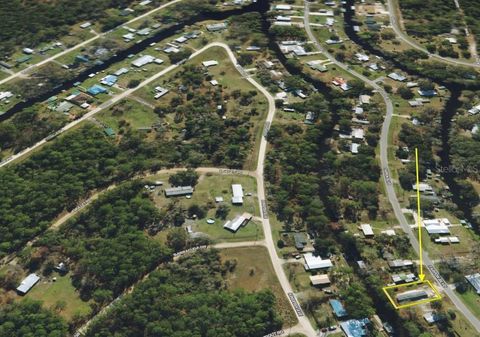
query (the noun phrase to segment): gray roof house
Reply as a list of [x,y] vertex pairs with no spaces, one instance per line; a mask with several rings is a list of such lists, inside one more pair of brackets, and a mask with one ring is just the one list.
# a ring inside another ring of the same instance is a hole
[[33,273],[29,275],[20,283],[20,285],[16,288],[17,292],[21,295],[25,295],[40,279],[40,277]]
[[192,195],[194,190],[192,186],[181,186],[179,187],[174,187],[165,189],[165,195],[166,197],[179,196]]

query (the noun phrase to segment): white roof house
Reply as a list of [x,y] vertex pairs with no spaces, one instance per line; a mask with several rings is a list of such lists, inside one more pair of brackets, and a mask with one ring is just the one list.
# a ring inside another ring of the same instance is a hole
[[364,130],[360,128],[354,128],[353,130],[352,128],[351,134],[352,138],[362,140],[364,139]]
[[169,90],[159,86],[155,87],[156,94],[154,96],[155,99],[157,99],[163,96],[169,92]]
[[374,236],[374,233],[372,228],[370,224],[361,224],[361,229],[363,233],[366,237],[369,237]]
[[356,53],[355,55],[357,59],[358,60],[362,62],[366,62],[369,61],[369,56],[366,55],[361,53]]
[[360,95],[359,98],[360,103],[363,104],[370,104],[370,102],[371,96],[369,95]]
[[242,215],[238,216],[237,216],[233,219],[226,222],[223,227],[233,232],[237,232],[240,227],[244,226],[251,220],[252,216],[251,214],[247,213],[243,213]]
[[136,67],[142,67],[150,63],[154,62],[155,59],[156,58],[150,55],[145,55],[141,57],[132,62],[132,65]]
[[5,91],[7,92],[0,92],[0,101],[7,99],[13,96],[13,93],[9,91]]
[[82,24],[81,23],[80,28],[85,29],[93,25],[92,24],[91,22],[86,22]]
[[394,72],[387,75],[387,76],[392,79],[396,81],[398,81],[402,82],[406,80],[406,77],[400,74],[398,74]]
[[353,154],[358,154],[359,151],[358,151],[360,144],[355,143],[351,143],[350,146],[350,152]]
[[203,66],[209,68],[207,67],[215,66],[219,64],[218,61],[214,60],[210,60],[202,62],[202,64]]
[[330,259],[323,259],[319,256],[315,256],[311,253],[305,253],[307,254],[303,254],[303,255],[305,262],[304,266],[306,270],[311,270],[324,269],[332,267],[333,265]]
[[434,219],[430,220],[423,220],[423,223],[427,232],[431,235],[434,234],[450,234],[450,231],[448,227],[449,223],[448,219],[445,219],[447,222],[442,221],[445,220],[443,219]]
[[477,274],[466,275],[465,277],[467,280],[472,286],[476,290],[477,294],[480,294],[480,273],[475,273]]
[[33,273],[26,277],[16,289],[18,293],[23,295],[27,293],[40,279],[40,277]]
[[291,10],[292,8],[292,6],[291,5],[279,4],[281,5],[276,5],[275,8],[275,10]]
[[[419,189],[421,193],[433,192],[433,188],[428,184],[424,183],[419,183],[418,185],[418,189]],[[417,184],[413,184],[412,187],[415,190],[417,190]]]
[[232,204],[243,204],[243,196],[244,196],[243,192],[243,188],[241,184],[232,184],[232,193],[233,195],[231,201],[232,199]]

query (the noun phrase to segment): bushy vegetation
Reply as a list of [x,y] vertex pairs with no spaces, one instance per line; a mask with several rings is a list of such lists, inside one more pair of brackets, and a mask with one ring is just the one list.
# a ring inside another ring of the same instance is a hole
[[406,19],[406,27],[407,33],[422,37],[430,37],[445,33],[449,33],[452,28],[462,26],[460,17],[453,1],[433,0],[423,1],[425,0],[403,0],[399,2],[403,18]]
[[87,299],[93,298],[96,302],[101,304],[112,299],[154,267],[170,258],[170,251],[160,244],[147,236],[143,231],[152,226],[162,226],[159,212],[143,188],[144,182],[136,181],[124,185],[102,196],[76,218],[66,224],[58,231],[47,232],[35,245],[35,250],[27,263],[32,267],[40,265],[50,256],[58,254],[57,259],[70,261],[74,286],[80,290],[82,298]]
[[221,263],[218,253],[213,250],[201,251],[170,264],[152,274],[118,305],[112,308],[110,312],[96,321],[88,330],[86,336],[105,337],[122,335],[126,337],[147,336],[193,337],[214,337],[218,336],[231,337],[260,337],[277,330],[281,327],[281,321],[275,310],[275,297],[270,291],[265,291],[249,294],[242,291],[228,292],[222,275],[226,274],[228,268]]
[[124,180],[136,173],[151,167],[160,167],[167,164],[176,154],[166,148],[170,146],[152,148],[142,143],[140,138],[133,136],[116,146],[104,136],[100,130],[92,126],[86,126],[81,129],[57,140],[51,145],[46,147],[21,164],[0,170],[0,181],[2,185],[0,192],[0,255],[13,251],[34,236],[45,230],[53,219],[64,210],[74,208],[79,200],[83,198],[92,190],[104,187],[115,181]]
[[0,307],[0,336],[17,337],[63,337],[67,335],[67,327],[66,323],[52,312],[42,308],[41,303],[32,301],[23,301],[21,302],[16,302]]
[[[459,2],[462,9],[465,15],[465,19],[469,29],[475,34],[477,41],[480,39],[480,23],[478,19],[480,16],[480,7],[477,0],[460,0]],[[480,47],[477,42],[477,50],[480,50]]]

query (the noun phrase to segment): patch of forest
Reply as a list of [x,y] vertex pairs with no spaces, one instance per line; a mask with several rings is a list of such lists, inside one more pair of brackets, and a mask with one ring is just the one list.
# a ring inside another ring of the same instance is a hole
[[87,210],[65,224],[58,230],[52,230],[46,233],[35,243],[29,257],[23,259],[27,267],[32,270],[42,269],[44,274],[52,273],[53,266],[61,262],[68,261],[67,265],[72,272],[72,283],[80,291],[80,295],[83,300],[92,299],[100,306],[110,301],[148,272],[152,270],[162,262],[165,262],[171,258],[171,251],[144,233],[147,228],[153,226],[163,226],[160,214],[143,187],[145,182],[139,181],[133,181],[125,184],[106,194],[99,197]]
[[194,337],[260,337],[281,328],[282,323],[275,309],[275,297],[269,290],[255,293],[240,291],[229,292],[226,287],[224,275],[228,272],[228,265],[222,264],[218,252],[213,250],[198,252],[180,259],[178,262],[169,264],[151,274],[147,279],[136,287],[132,294],[126,296],[122,302],[92,324],[85,336],[105,337],[122,335],[126,337],[147,336]]
[[62,211],[72,209],[93,190],[103,188],[114,182],[124,180],[143,170],[173,165],[178,159],[178,155],[174,149],[173,144],[166,142],[160,146],[146,145],[138,135],[133,135],[117,145],[110,140],[96,127],[89,125],[56,140],[20,164],[0,170],[0,180],[2,187],[0,191],[0,256],[19,248],[27,241],[45,230]]
[[435,36],[446,33],[450,33],[452,28],[462,28],[463,24],[462,24],[458,10],[456,9],[454,1],[432,0],[403,0],[399,2],[403,17],[406,21],[405,26],[408,34],[410,34],[421,37],[426,37]]
[[63,337],[67,335],[67,324],[59,317],[55,315],[49,310],[43,309],[40,302],[32,301],[24,301],[20,302],[14,302],[0,307],[0,336],[17,337]]

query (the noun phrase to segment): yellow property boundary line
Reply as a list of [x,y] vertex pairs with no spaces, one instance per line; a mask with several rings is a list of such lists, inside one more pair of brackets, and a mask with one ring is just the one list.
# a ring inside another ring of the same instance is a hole
[[[443,299],[442,298],[439,292],[429,280],[421,280],[398,285],[390,286],[386,286],[382,288],[387,297],[394,307],[396,309],[400,309],[431,302]],[[388,291],[390,289],[400,288],[413,285],[427,284],[433,291],[436,296],[422,300],[416,301],[402,305],[398,305],[394,299],[390,295]]]

